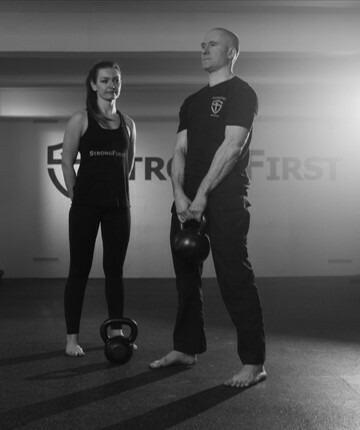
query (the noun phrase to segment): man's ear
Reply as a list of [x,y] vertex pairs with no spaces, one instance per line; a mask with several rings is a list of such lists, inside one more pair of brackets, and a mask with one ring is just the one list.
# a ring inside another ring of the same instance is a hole
[[236,49],[234,47],[230,47],[229,49],[228,47],[228,57],[232,60],[236,59],[237,55]]

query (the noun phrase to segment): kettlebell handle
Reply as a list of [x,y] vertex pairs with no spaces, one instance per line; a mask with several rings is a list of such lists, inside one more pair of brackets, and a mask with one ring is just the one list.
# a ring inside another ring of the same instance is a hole
[[[206,225],[207,223],[206,218],[204,214],[202,214],[199,227],[198,228],[197,232],[201,235],[203,235],[205,233]],[[180,223],[180,230],[184,230],[184,223]]]
[[108,334],[108,327],[113,324],[119,324],[127,325],[130,327],[131,331],[128,337],[127,338],[130,343],[134,342],[138,334],[138,330],[137,323],[133,320],[129,318],[121,318],[117,319],[108,319],[104,321],[100,327],[100,333],[101,337],[104,342],[105,343],[109,341],[111,339]]
[[207,222],[206,218],[204,214],[202,214],[202,215],[199,228],[198,231],[198,232],[200,235],[204,235],[205,234],[205,230],[206,228]]

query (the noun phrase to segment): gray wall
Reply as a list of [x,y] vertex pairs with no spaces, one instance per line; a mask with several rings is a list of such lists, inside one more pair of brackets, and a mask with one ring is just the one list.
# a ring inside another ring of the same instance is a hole
[[[124,83],[118,108],[134,117],[138,128],[137,162],[135,168],[135,178],[131,180],[132,234],[124,275],[131,277],[173,277],[168,240],[172,187],[165,167],[171,156],[176,133],[178,110],[183,98],[207,82],[200,68],[198,49],[204,33],[213,26],[226,26],[240,35],[242,50],[235,72],[253,86],[259,95],[260,109],[255,125],[250,170],[252,185],[250,192],[252,223],[249,239],[250,257],[258,276],[354,275],[358,273],[360,254],[359,143],[360,83],[359,23],[360,9],[354,2],[210,2],[209,10],[201,10],[201,2],[167,2],[160,12],[158,2],[116,2],[115,9],[107,11],[96,2],[84,10],[85,1],[70,2],[0,2],[0,267],[11,277],[62,277],[67,275],[68,259],[67,218],[70,202],[54,185],[53,178],[63,184],[59,162],[61,151],[51,152],[53,146],[61,143],[66,121],[72,112],[83,107],[84,98],[83,81],[90,65],[103,57],[118,60],[122,66]],[[92,276],[101,276],[101,244],[98,240]],[[205,276],[215,275],[210,258],[205,265]],[[22,3],[22,8],[17,10],[14,4]],[[135,3],[143,7],[136,10]]]

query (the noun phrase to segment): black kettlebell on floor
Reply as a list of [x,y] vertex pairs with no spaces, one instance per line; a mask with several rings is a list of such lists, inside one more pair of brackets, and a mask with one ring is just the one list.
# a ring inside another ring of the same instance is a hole
[[[134,320],[127,318],[120,318],[118,319],[108,319],[104,321],[100,327],[100,334],[105,344],[104,353],[108,361],[115,364],[124,364],[128,362],[131,358],[133,354],[134,346],[133,342],[134,342],[137,336],[138,332],[137,324]],[[130,332],[129,336],[117,335],[119,336],[109,337],[108,332],[108,326],[116,324],[126,325],[130,327]]]
[[201,221],[198,226],[190,224],[189,227],[184,228],[184,224],[181,222],[181,229],[175,236],[172,244],[174,253],[182,260],[188,263],[195,263],[199,264],[205,261],[210,252],[210,242],[208,237],[205,233],[206,225],[206,219],[204,215],[202,215]]

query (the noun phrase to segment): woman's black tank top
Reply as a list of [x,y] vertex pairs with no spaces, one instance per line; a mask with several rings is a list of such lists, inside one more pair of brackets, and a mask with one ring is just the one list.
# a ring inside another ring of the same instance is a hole
[[88,204],[103,207],[129,207],[128,158],[129,138],[128,131],[122,114],[118,112],[120,119],[120,126],[116,129],[103,129],[96,120],[88,113],[88,127],[84,135],[80,138],[79,149],[81,157],[74,190],[73,203]]

